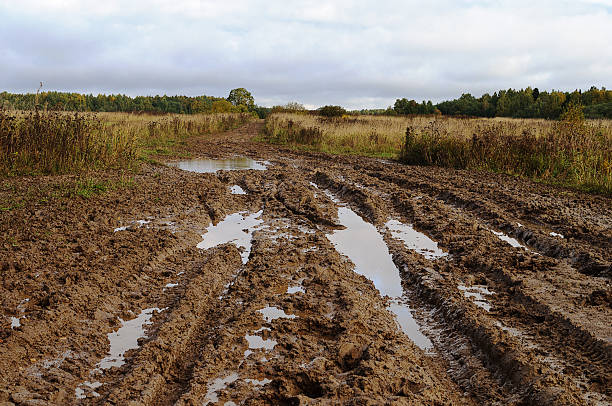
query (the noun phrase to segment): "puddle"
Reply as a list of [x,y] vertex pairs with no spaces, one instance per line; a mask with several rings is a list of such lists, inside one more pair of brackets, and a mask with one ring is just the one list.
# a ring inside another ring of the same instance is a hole
[[245,338],[247,340],[249,349],[244,352],[244,359],[254,352],[250,350],[264,349],[262,350],[270,351],[274,349],[278,342],[272,339],[264,339],[260,336],[247,334],[246,333]]
[[256,213],[248,215],[244,212],[230,214],[223,220],[216,225],[210,225],[207,229],[206,234],[202,235],[203,240],[197,246],[197,248],[204,249],[208,249],[226,243],[233,243],[238,249],[243,248],[241,254],[243,265],[247,262],[250,254],[252,239],[252,234],[256,227],[264,222],[261,218],[262,210]]
[[256,170],[267,170],[266,162],[259,162],[247,157],[234,157],[236,158],[224,159],[194,159],[168,163],[169,166],[176,167],[182,170],[199,173],[213,173],[222,170],[247,170],[251,169]]
[[439,248],[437,243],[424,234],[417,231],[410,225],[404,224],[396,220],[390,220],[384,225],[390,230],[392,237],[403,241],[407,249],[414,251],[422,255],[426,258],[432,260],[444,257],[448,255]]
[[464,297],[469,298],[473,298],[475,304],[479,307],[485,309],[488,313],[491,309],[491,305],[485,297],[494,294],[494,292],[489,290],[487,286],[483,285],[476,285],[468,287],[464,285],[458,285],[458,289],[463,292]]
[[412,314],[412,310],[405,304],[398,301],[393,301],[388,308],[391,312],[395,314],[398,323],[402,331],[420,348],[424,350],[430,350],[433,348],[433,344],[429,338],[422,333]]
[[230,188],[231,193],[237,195],[245,195],[247,194],[239,185],[235,185]]
[[513,238],[508,236],[505,234],[501,232],[497,232],[492,230],[489,230],[501,240],[509,244],[513,247],[518,248],[522,248],[528,251],[530,250],[527,247],[523,245],[517,240]]
[[137,221],[132,221],[130,225],[122,226],[114,229],[114,232],[124,231],[131,227],[132,225],[137,224],[139,229],[142,226],[150,223],[150,221],[146,220],[135,220]]
[[169,283],[165,285],[162,291],[164,292],[168,289],[171,289],[178,286],[180,284],[178,283]]
[[84,399],[88,396],[86,396],[86,392],[87,390],[82,387],[88,388],[88,392],[89,390],[90,391],[92,396],[97,397],[101,396],[94,390],[102,386],[101,382],[93,382],[86,381],[80,385],[76,388],[75,389],[75,395],[77,399]]
[[341,230],[337,230],[326,236],[335,247],[339,253],[348,257],[355,264],[355,271],[373,281],[375,286],[382,295],[387,295],[391,297],[400,297],[403,293],[398,269],[393,262],[387,246],[377,229],[371,224],[365,221],[348,207],[340,206],[338,210],[339,223],[347,228]]
[[412,315],[411,310],[401,299],[403,292],[399,271],[392,260],[389,250],[381,235],[373,225],[363,220],[360,216],[344,205],[326,190],[326,193],[332,200],[340,205],[338,209],[339,223],[347,228],[340,230],[336,230],[331,234],[326,235],[338,252],[348,257],[355,266],[355,271],[371,280],[382,295],[396,299],[386,308],[394,314],[403,332],[422,349],[427,350],[433,347],[432,343],[423,335]]
[[21,325],[20,318],[15,317],[11,317],[11,329],[17,328],[22,326]]
[[234,372],[224,378],[218,378],[209,383],[207,392],[205,396],[203,405],[207,405],[209,404],[218,402],[219,400],[217,392],[227,388],[231,384],[236,381],[239,377],[238,373]]
[[245,382],[249,383],[255,386],[263,386],[267,384],[272,382],[272,380],[265,378],[261,380],[253,379],[245,379]]
[[563,235],[555,232],[550,232],[549,235],[555,237],[557,237],[562,239],[566,238]]
[[108,338],[110,342],[110,351],[108,355],[98,363],[97,367],[101,370],[107,369],[113,367],[119,367],[125,363],[125,354],[128,350],[138,348],[138,339],[146,336],[145,331],[145,326],[150,325],[150,321],[155,311],[160,312],[166,309],[152,308],[143,310],[135,319],[126,321],[120,320],[122,325],[116,332],[108,333]]
[[269,323],[274,320],[282,318],[285,319],[294,319],[298,316],[291,314],[286,314],[282,309],[272,306],[268,306],[256,312],[261,313],[265,321]]
[[289,294],[301,293],[305,293],[305,289],[300,285],[296,286],[289,286],[286,293]]

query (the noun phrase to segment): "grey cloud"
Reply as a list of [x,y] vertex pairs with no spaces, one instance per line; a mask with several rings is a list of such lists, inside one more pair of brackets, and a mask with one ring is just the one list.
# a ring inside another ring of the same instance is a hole
[[314,105],[333,103],[351,108],[386,107],[399,97],[439,100],[456,97],[465,92],[477,95],[502,88],[531,86],[568,90],[578,87],[609,85],[612,79],[612,20],[608,1],[464,1],[436,0],[429,2],[391,0],[377,4],[367,1],[297,1],[288,6],[284,2],[236,0],[232,2],[177,0],[171,2],[159,0],[108,0],[104,3],[82,0],[23,0],[19,3],[0,0],[0,15],[6,16],[0,29],[0,91],[32,91],[42,79],[49,90],[138,94],[203,94],[225,96],[233,87],[248,87],[260,104],[275,104],[295,100]]

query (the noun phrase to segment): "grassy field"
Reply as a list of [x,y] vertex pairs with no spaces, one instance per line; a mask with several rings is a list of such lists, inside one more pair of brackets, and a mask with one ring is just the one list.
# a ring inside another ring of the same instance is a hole
[[348,116],[338,118],[327,118],[305,114],[280,113],[271,115],[266,121],[263,137],[268,142],[290,145],[332,153],[343,153],[396,158],[407,164],[434,165],[464,169],[487,170],[526,177],[536,180],[609,195],[612,194],[612,120],[583,120],[578,116],[570,116],[564,121],[553,121],[537,119],[517,119],[495,118],[464,119],[433,116],[394,117]]
[[5,176],[29,174],[57,174],[85,172],[91,170],[114,168],[129,168],[140,160],[149,159],[154,156],[171,154],[188,136],[225,131],[240,126],[253,119],[252,115],[243,113],[155,116],[118,113],[81,114],[58,112],[9,112],[0,110],[0,175]]

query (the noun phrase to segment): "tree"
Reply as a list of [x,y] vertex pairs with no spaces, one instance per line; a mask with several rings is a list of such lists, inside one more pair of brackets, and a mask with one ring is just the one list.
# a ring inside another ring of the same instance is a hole
[[254,107],[254,99],[250,92],[244,88],[237,88],[232,90],[231,90],[227,99],[227,100],[235,106],[243,105],[250,109]]

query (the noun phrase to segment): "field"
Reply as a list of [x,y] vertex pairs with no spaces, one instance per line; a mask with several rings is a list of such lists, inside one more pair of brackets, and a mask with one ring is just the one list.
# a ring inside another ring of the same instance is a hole
[[[105,145],[114,140],[106,155],[91,154],[83,148],[33,148],[42,142],[24,123],[17,125],[28,136],[4,156],[0,182],[0,404],[307,405],[308,404],[398,405],[609,405],[612,400],[612,200],[601,188],[590,194],[571,179],[548,179],[544,174],[515,173],[505,167],[472,167],[431,160],[415,166],[380,158],[399,157],[409,160],[405,128],[410,127],[409,141],[418,146],[430,129],[439,129],[439,139],[422,147],[426,150],[451,137],[469,141],[499,127],[503,133],[491,133],[497,151],[509,144],[495,144],[503,134],[517,138],[527,131],[539,141],[560,128],[557,121],[350,117],[330,120],[307,115],[272,115],[266,122],[244,116],[135,116],[114,113],[86,120],[96,129],[86,133],[63,131],[75,116],[45,118],[51,120],[43,134],[84,134],[92,138],[82,145]],[[580,123],[573,134],[592,138],[609,143],[610,121]],[[595,151],[591,138],[580,144],[596,162],[609,151]],[[200,173],[182,169],[242,166],[242,169]]]
[[460,169],[485,170],[527,177],[536,180],[611,195],[612,191],[612,120],[585,120],[570,117],[564,122],[536,119],[477,118],[469,119],[429,116],[398,117],[354,116],[329,118],[303,114],[282,113],[273,115],[265,121],[265,140],[279,144],[287,144],[325,152],[397,158],[407,164],[422,165],[435,165]]

